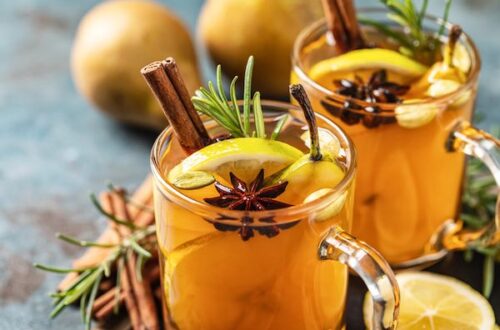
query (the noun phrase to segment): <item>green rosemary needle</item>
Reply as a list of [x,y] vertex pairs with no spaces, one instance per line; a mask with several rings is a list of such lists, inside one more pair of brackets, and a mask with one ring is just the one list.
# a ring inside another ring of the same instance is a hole
[[[216,75],[216,83],[208,82],[208,89],[203,87],[199,88],[192,99],[193,105],[197,111],[210,117],[229,132],[232,137],[255,137],[266,138],[265,127],[265,121],[259,92],[255,92],[252,99],[252,94],[251,85],[254,62],[253,56],[250,56],[247,63],[245,72],[243,92],[243,110],[241,114],[236,95],[236,84],[238,77],[234,77],[231,82],[229,88],[229,98],[225,93],[223,87],[221,65],[217,66]],[[271,137],[274,139],[278,137],[279,131],[283,127],[283,123],[278,122]],[[253,129],[252,126],[252,116],[253,114]]]
[[439,38],[444,34],[445,30],[444,22],[447,22],[451,6],[452,0],[446,0],[442,21],[436,35],[427,34],[424,28],[423,23],[428,7],[428,0],[423,0],[420,9],[417,9],[413,1],[409,0],[379,0],[388,10],[387,18],[399,26],[399,29],[392,28],[382,22],[364,17],[360,17],[359,21],[363,24],[371,26],[381,33],[394,40],[400,44],[400,52],[411,56],[428,60],[432,60],[435,56],[434,52],[438,50]]

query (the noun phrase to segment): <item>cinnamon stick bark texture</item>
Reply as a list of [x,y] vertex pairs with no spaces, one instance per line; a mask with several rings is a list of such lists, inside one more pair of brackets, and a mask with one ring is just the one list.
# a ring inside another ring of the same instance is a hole
[[[184,105],[192,102],[188,98],[187,90],[181,78],[174,61],[166,59],[164,64],[159,61],[153,62],[142,68],[141,72],[160,104],[182,147],[189,153],[191,153],[202,148],[210,143],[207,132],[204,127],[200,122],[201,120],[192,105]],[[165,68],[169,71],[173,78],[169,77]]]
[[169,57],[162,62],[163,68],[167,74],[173,85],[184,107],[205,145],[210,144],[210,138],[206,129],[205,128],[201,119],[194,107],[190,96],[174,58]]
[[335,46],[340,54],[348,51],[365,47],[365,43],[362,37],[358,21],[357,22],[356,12],[353,0],[322,0],[323,7],[328,26],[335,42]]
[[[160,326],[153,294],[148,280],[145,276],[141,281],[137,276],[136,269],[137,257],[134,252],[127,256],[122,274],[122,280],[127,284],[126,291],[124,285],[125,300],[129,313],[138,311],[140,327],[134,327],[134,329],[155,330],[159,330]],[[118,191],[111,193],[107,193],[113,213],[119,218],[131,221],[131,219],[123,191]],[[130,229],[123,226],[114,226],[123,240],[130,235]]]

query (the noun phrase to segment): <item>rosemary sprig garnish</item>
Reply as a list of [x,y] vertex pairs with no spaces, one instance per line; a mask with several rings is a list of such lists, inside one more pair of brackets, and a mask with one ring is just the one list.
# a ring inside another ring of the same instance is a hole
[[[247,63],[245,72],[243,94],[243,112],[241,113],[240,108],[237,103],[236,92],[236,82],[239,77],[234,77],[230,85],[228,98],[224,92],[222,78],[222,70],[220,65],[217,66],[216,77],[216,83],[208,82],[208,88],[202,87],[196,91],[192,101],[196,110],[206,115],[214,120],[234,137],[253,137],[266,138],[265,127],[265,122],[261,105],[260,93],[256,91],[252,98],[251,84],[254,61],[253,56],[250,56]],[[284,122],[279,121],[269,139],[276,139],[279,135],[279,131],[282,129]],[[253,113],[254,128],[251,127],[251,117]]]
[[[144,264],[146,260],[152,257],[151,250],[151,238],[155,233],[155,225],[144,227],[130,226],[131,222],[118,218],[104,210],[95,197],[95,195],[91,195],[91,199],[101,213],[118,226],[124,226],[132,230],[131,234],[119,243],[115,244],[103,244],[90,241],[80,240],[74,237],[60,233],[56,234],[56,237],[67,243],[82,247],[96,247],[110,250],[109,256],[97,265],[80,268],[61,268],[35,263],[34,266],[39,269],[44,271],[62,274],[74,272],[79,274],[71,285],[63,291],[55,292],[49,295],[54,299],[54,307],[50,315],[51,319],[55,317],[60,313],[68,306],[79,300],[82,319],[86,329],[90,329],[92,310],[102,280],[111,276],[111,270],[112,265],[117,265],[115,300],[118,303],[121,287],[121,282],[120,278],[124,265],[124,260],[133,253],[137,256],[137,260],[135,269],[138,280],[142,281],[142,273]],[[117,313],[119,304],[116,302],[114,311]]]
[[428,4],[428,0],[423,0],[420,9],[417,9],[412,0],[379,0],[389,11],[386,17],[401,27],[401,29],[394,29],[389,27],[381,22],[361,16],[358,20],[363,24],[371,26],[383,34],[393,39],[400,44],[400,52],[407,55],[420,58],[432,59],[436,50],[438,49],[439,39],[445,31],[445,27],[444,22],[447,22],[451,6],[452,0],[445,0],[445,7],[441,25],[436,35],[427,34],[424,30],[423,23],[427,10]]
[[[466,227],[473,229],[478,229],[486,226],[494,220],[497,194],[495,182],[489,171],[480,160],[472,158],[468,160],[466,171],[466,177],[463,196],[462,197],[462,212],[460,216]],[[493,289],[495,274],[495,261],[498,261],[500,257],[500,243],[493,246],[485,246],[483,241],[472,242],[465,254],[466,261],[472,260],[473,251],[484,255],[483,274],[483,296],[489,297]],[[494,136],[500,136],[500,127],[495,127],[491,130]]]

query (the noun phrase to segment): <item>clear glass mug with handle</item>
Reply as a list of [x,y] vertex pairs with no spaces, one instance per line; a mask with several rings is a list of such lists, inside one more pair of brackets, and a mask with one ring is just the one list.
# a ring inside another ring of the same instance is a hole
[[[160,135],[153,147],[151,155],[151,166],[154,178],[155,215],[161,264],[164,308],[167,316],[166,327],[172,329],[339,329],[344,327],[348,274],[349,267],[365,281],[374,301],[373,329],[391,329],[395,327],[399,305],[399,291],[392,271],[380,254],[348,233],[351,228],[356,161],[355,151],[350,140],[341,129],[323,116],[317,115],[318,126],[339,139],[345,170],[345,178],[328,193],[313,201],[283,209],[262,211],[238,211],[219,208],[201,202],[199,198],[187,195],[178,190],[165,179],[169,170],[186,156],[169,128]],[[304,125],[297,107],[286,103],[262,101],[267,128],[271,128],[284,113],[294,118],[280,135],[280,139],[294,145],[304,145],[299,137],[304,131]],[[220,127],[208,120],[205,124],[212,136],[220,134]]]
[[[459,39],[458,46],[468,60],[457,64],[467,66],[467,81],[453,92],[442,96],[417,100],[411,104],[369,103],[359,100],[352,100],[335,92],[311,74],[314,65],[326,59],[336,57],[335,48],[328,43],[328,29],[325,21],[319,21],[302,30],[295,43],[292,57],[293,65],[291,77],[292,83],[301,83],[307,91],[315,110],[330,118],[345,130],[354,142],[358,151],[358,172],[354,215],[353,234],[377,249],[396,268],[422,267],[441,259],[449,250],[466,247],[470,240],[481,237],[486,244],[495,244],[499,239],[498,202],[496,222],[472,235],[461,231],[461,223],[458,219],[464,173],[465,154],[481,159],[492,172],[498,185],[500,181],[498,158],[499,140],[471,125],[481,63],[478,51],[471,38],[465,32]],[[393,25],[386,17],[387,11],[383,9],[359,9],[360,15]],[[438,19],[426,17],[423,23],[429,32],[437,31],[442,24]],[[362,24],[362,30],[371,38],[382,38],[378,32]],[[366,111],[376,106],[380,111],[376,113]],[[445,23],[446,30],[451,29],[451,24]],[[349,108],[344,107],[348,100]]]

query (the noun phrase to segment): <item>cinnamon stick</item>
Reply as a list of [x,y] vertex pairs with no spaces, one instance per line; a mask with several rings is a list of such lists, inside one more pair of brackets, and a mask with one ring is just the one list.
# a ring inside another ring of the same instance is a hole
[[98,297],[103,299],[100,300],[98,306],[95,302],[93,309],[93,315],[96,320],[101,321],[105,320],[114,312],[116,305],[121,305],[125,298],[126,294],[121,290],[119,294],[118,299],[116,299],[115,292],[114,290],[110,290],[100,297]]
[[[154,214],[149,210],[139,206],[142,205],[152,208],[153,190],[152,181],[152,177],[148,176],[132,196],[134,203],[135,204],[130,206],[130,214],[133,220],[133,222],[139,226],[146,226],[152,224],[154,221]],[[107,257],[108,257],[111,249],[96,247],[91,247],[79,258],[73,262],[73,268],[83,268],[99,264]],[[104,244],[111,244],[119,242],[119,236],[110,223],[98,239],[97,242]],[[69,273],[58,285],[58,290],[63,291],[69,287],[74,281],[78,277],[78,273]],[[101,200],[100,203],[106,203],[106,200]]]
[[184,107],[205,145],[210,143],[210,138],[206,129],[200,117],[195,109],[191,100],[190,96],[179,69],[174,58],[173,57],[169,57],[162,61],[162,66],[173,85]]
[[124,295],[124,299],[125,303],[132,326],[132,329],[137,330],[142,330],[142,322],[139,310],[137,301],[133,291],[133,287],[131,283],[131,275],[129,272],[128,267],[124,264],[120,279],[121,283],[122,291]]
[[[125,300],[127,304],[127,309],[138,310],[140,321],[143,326],[149,330],[159,330],[159,321],[153,295],[151,289],[148,279],[144,277],[141,282],[137,277],[135,268],[137,260],[135,253],[131,253],[126,259],[124,270],[122,274],[123,279],[129,283],[130,287],[125,296]],[[114,209],[114,214],[121,219],[129,220],[131,219],[124,196],[124,191],[120,192],[119,191],[108,194]],[[130,228],[123,226],[115,226],[118,232],[122,238],[130,235]],[[144,329],[142,327],[133,329]],[[130,302],[133,298],[134,302]]]
[[[119,293],[118,300],[116,298],[116,288],[114,288],[104,293],[95,300],[92,311],[95,318],[101,321],[106,319],[109,315],[113,313],[116,304],[120,305],[124,302],[125,294],[122,292]],[[157,286],[152,286],[155,297],[159,288],[160,274],[158,261],[157,259],[151,261],[145,265],[144,274],[150,284]]]
[[[134,294],[133,287],[131,283],[131,275],[125,262],[121,259],[117,262],[121,263],[120,266],[123,270],[120,275],[120,279],[123,295],[124,293],[124,299],[131,323],[134,330],[141,330],[142,322],[139,310],[138,302]],[[103,207],[107,212],[118,216],[117,207],[114,196],[116,193],[105,192],[101,194],[100,199]],[[120,228],[124,226],[117,226],[112,222],[112,226],[122,240],[124,232],[129,230],[127,228]]]
[[356,12],[353,0],[322,0],[322,2],[328,27],[333,37],[338,53],[344,53],[356,49],[363,48],[365,44],[361,34],[361,30],[356,16]]
[[[172,75],[172,80],[168,75],[162,62],[158,61],[149,64],[141,69],[141,73],[144,77],[160,104],[164,113],[178,138],[180,144],[189,154],[209,144],[208,134],[203,126],[198,123],[202,119],[192,119],[200,116],[196,112],[192,112],[193,108],[189,106],[185,106],[179,93],[184,94],[183,90],[186,88],[175,66],[175,62],[165,63],[165,66],[169,67],[169,71]],[[182,97],[186,100],[186,94]],[[189,101],[185,100],[186,104]]]
[[[123,300],[125,295],[120,288],[120,293],[115,292],[119,289],[116,287],[104,293],[97,298],[94,302],[92,309],[93,313],[97,319],[102,319],[98,315],[103,315],[103,309],[110,305],[111,305],[111,311],[117,303],[121,303]],[[115,298],[118,293],[118,300]]]

